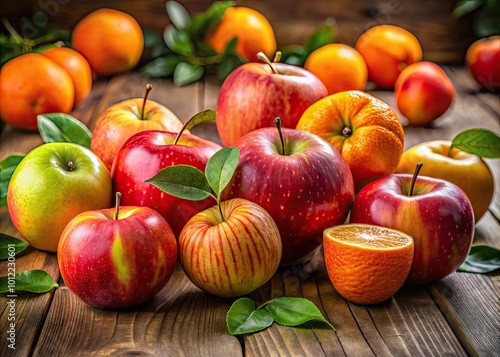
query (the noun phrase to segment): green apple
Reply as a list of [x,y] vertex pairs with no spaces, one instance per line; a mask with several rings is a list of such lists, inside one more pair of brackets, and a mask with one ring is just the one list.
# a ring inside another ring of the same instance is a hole
[[412,174],[418,162],[424,163],[419,175],[443,179],[453,183],[460,187],[467,195],[472,205],[476,222],[481,218],[488,209],[493,197],[494,191],[494,180],[492,172],[484,161],[479,156],[454,148],[449,156],[448,153],[452,141],[445,140],[434,140],[421,143],[407,149],[402,155],[396,172]]
[[55,142],[40,145],[28,153],[18,165],[14,171],[9,184],[7,194],[7,206],[12,223],[30,245],[37,249],[55,252],[62,232],[69,221],[78,214],[88,210],[94,210],[108,208],[112,206],[112,182],[109,172],[101,160],[90,150],[82,146],[72,143]]

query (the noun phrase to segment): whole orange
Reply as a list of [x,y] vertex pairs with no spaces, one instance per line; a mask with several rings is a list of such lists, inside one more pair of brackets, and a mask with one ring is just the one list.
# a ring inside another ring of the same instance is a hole
[[15,127],[30,130],[37,130],[37,114],[57,112],[68,113],[72,110],[74,101],[74,86],[70,75],[64,68],[49,58],[36,53],[28,53],[15,58],[6,63],[0,71],[0,115],[5,122]]
[[66,69],[66,70],[70,75],[74,84],[75,92],[74,106],[77,106],[82,100],[86,98],[90,91],[92,86],[92,75],[90,66],[86,59],[79,53],[73,49],[65,47],[54,47],[42,52],[41,54],[51,59]]
[[75,27],[72,34],[72,47],[79,52],[86,58],[94,72],[98,75],[110,75],[129,70],[136,66],[140,59],[144,48],[144,39],[142,30],[139,24],[133,17],[126,13],[112,9],[102,8],[91,13],[82,19]]
[[364,90],[367,80],[368,73],[364,58],[353,48],[343,44],[327,44],[313,51],[307,58],[304,67],[319,78],[325,85],[330,94],[348,90]]
[[327,228],[323,234],[323,240],[325,264],[329,278],[339,294],[346,299],[357,304],[375,304],[383,302],[394,295],[403,285],[409,273],[412,263],[414,252],[414,242],[412,237],[402,232],[384,227],[364,224],[347,224]]
[[223,53],[228,41],[237,36],[236,52],[241,56],[252,62],[259,62],[257,55],[258,52],[262,52],[270,58],[273,57],[277,47],[274,31],[270,23],[265,16],[256,10],[245,7],[230,7],[225,11],[221,22],[206,34],[205,41],[212,49],[218,53]]
[[359,91],[344,91],[322,98],[305,110],[298,122],[296,129],[308,131],[321,137],[329,142],[340,152],[350,168],[353,176],[356,192],[369,182],[384,175],[394,173],[397,167],[404,148],[404,130],[394,109],[381,100],[367,93]]
[[369,29],[360,36],[355,45],[356,50],[362,55],[366,63],[368,70],[368,79],[381,88],[393,88],[396,80],[402,70],[410,64],[422,60],[422,49],[419,41],[412,33],[400,27],[391,25],[379,25]]

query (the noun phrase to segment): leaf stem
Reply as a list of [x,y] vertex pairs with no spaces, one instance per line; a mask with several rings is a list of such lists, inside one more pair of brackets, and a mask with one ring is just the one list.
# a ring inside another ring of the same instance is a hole
[[283,137],[281,127],[281,121],[280,117],[276,117],[274,121],[274,123],[278,131],[281,143],[281,153],[282,155],[286,155],[285,148],[284,138]]
[[424,163],[420,162],[418,163],[417,163],[416,167],[411,183],[410,189],[408,195],[409,197],[413,195],[413,191],[416,180],[419,173]]
[[152,85],[148,83],[145,88],[145,92],[144,96],[143,103],[141,110],[141,113],[140,120],[144,120],[144,115],[145,107],[147,100],[148,96],[150,92],[153,88],[153,86]]
[[273,74],[279,74],[279,73],[275,67],[274,68],[273,64],[266,55],[262,52],[258,52],[257,55],[258,58],[264,62],[270,67]]
[[180,130],[177,134],[174,140],[173,145],[177,145],[178,142],[183,132],[184,132],[190,121],[187,121]]
[[452,157],[452,153],[453,149],[454,148],[453,143],[451,143],[447,154],[449,158],[450,156],[450,158]]
[[120,204],[121,194],[120,192],[116,192],[115,212],[114,220],[118,220],[119,214],[119,210]]

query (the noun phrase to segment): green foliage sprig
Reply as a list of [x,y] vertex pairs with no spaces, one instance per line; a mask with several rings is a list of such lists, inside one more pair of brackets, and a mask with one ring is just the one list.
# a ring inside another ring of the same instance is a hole
[[206,11],[190,16],[184,7],[176,1],[166,1],[166,10],[171,22],[164,30],[162,38],[152,32],[145,32],[146,38],[146,45],[152,45],[152,56],[158,56],[139,70],[144,74],[154,77],[173,77],[174,84],[181,86],[198,81],[208,71],[214,70],[221,81],[233,70],[245,61],[235,53],[236,43],[235,37],[226,46],[224,53],[219,54],[204,43],[204,37],[209,30],[220,22],[226,9],[234,5],[233,1],[216,1]]
[[457,19],[462,17],[472,12],[472,24],[474,33],[479,37],[487,37],[500,34],[500,0],[458,0],[452,12],[452,16]]

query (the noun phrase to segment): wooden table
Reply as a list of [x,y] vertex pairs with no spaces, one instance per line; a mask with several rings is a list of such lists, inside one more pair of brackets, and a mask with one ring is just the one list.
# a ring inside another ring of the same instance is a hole
[[[295,328],[273,325],[267,330],[239,338],[228,334],[225,320],[226,314],[233,300],[212,297],[196,288],[179,268],[162,292],[150,302],[135,308],[120,310],[93,309],[82,302],[67,289],[60,277],[56,255],[29,248],[16,259],[16,270],[45,269],[61,286],[45,294],[20,293],[16,299],[16,351],[7,348],[8,312],[6,296],[1,296],[0,356],[42,355],[47,356],[110,355],[261,356],[388,356],[449,356],[474,355],[487,356],[500,355],[500,274],[479,275],[466,273],[454,273],[437,283],[424,286],[405,286],[390,300],[376,306],[362,306],[347,302],[337,294],[327,277],[320,249],[310,263],[280,269],[268,283],[249,296],[259,302],[281,296],[305,297],[313,301],[335,327],[336,331],[314,323]],[[150,98],[166,105],[185,121],[198,111],[209,108],[215,109],[219,83],[214,79],[179,88],[174,86],[170,80],[150,80],[134,73],[95,81],[91,94],[73,114],[92,129],[96,117],[111,104],[133,96],[142,96],[146,82],[154,85]],[[499,132],[500,103],[497,96],[478,91],[467,72],[459,68],[446,68],[456,87],[458,95],[452,109],[431,128],[405,128],[405,148],[429,139],[450,139],[457,133],[469,127],[483,127]],[[494,172],[497,191],[489,212],[477,223],[474,244],[484,243],[500,248],[500,160],[487,160]],[[7,126],[1,134],[0,158],[15,151],[25,153],[42,142],[38,134],[22,132]],[[12,225],[6,208],[1,208],[1,232],[20,237]],[[209,124],[194,129],[193,133],[219,142],[215,125]],[[388,91],[370,91],[376,96],[394,106],[393,92]],[[7,274],[4,263],[0,274]]]

